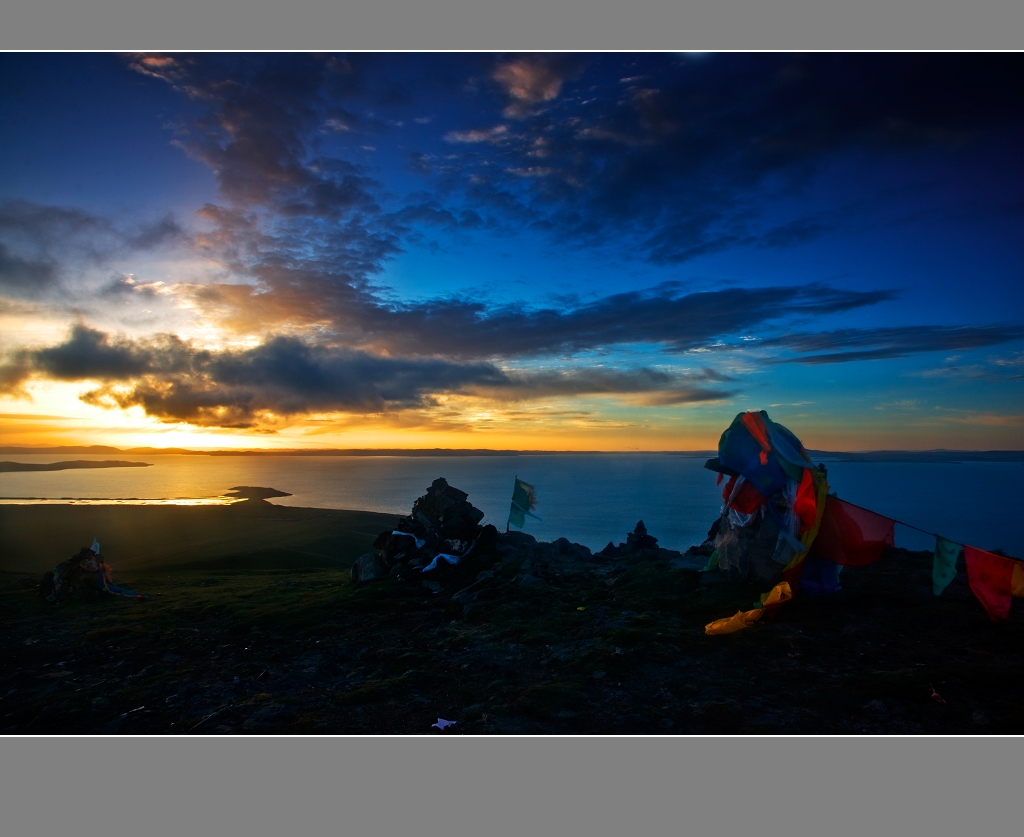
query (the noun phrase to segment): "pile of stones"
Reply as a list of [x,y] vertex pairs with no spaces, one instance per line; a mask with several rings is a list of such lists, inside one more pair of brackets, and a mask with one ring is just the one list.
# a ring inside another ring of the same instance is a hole
[[[399,519],[394,528],[380,533],[373,545],[375,551],[362,555],[351,568],[354,581],[368,581],[388,575],[422,571],[437,559],[437,566],[467,563],[478,565],[486,564],[493,555],[498,532],[493,525],[479,526],[485,513],[468,502],[468,494],[449,485],[444,478],[438,478],[413,505],[410,514]],[[442,556],[458,557],[458,562],[451,561]]]

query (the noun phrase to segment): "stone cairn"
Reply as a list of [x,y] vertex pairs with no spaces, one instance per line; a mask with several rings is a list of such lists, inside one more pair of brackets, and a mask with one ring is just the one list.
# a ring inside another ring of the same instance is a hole
[[[493,552],[498,532],[493,525],[479,526],[485,514],[468,502],[468,494],[449,485],[444,478],[438,478],[413,505],[410,514],[398,520],[393,530],[382,531],[373,544],[374,552],[363,554],[352,566],[352,578],[356,581],[367,581],[391,574],[418,573],[431,564],[438,554],[457,556],[467,563],[478,564]],[[439,575],[443,575],[445,567],[452,566],[443,558],[438,560]]]
[[658,539],[648,534],[645,524],[642,519],[637,523],[633,532],[627,534],[626,541],[617,545],[611,542],[602,550],[597,555],[602,558],[607,559],[628,555],[643,550],[658,550]]

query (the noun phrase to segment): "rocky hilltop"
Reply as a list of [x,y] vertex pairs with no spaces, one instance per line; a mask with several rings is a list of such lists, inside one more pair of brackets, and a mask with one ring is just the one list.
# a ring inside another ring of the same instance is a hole
[[[573,578],[589,579],[614,573],[617,565],[624,570],[624,559],[644,553],[677,569],[702,570],[713,548],[710,540],[683,553],[658,547],[656,538],[649,534],[642,519],[620,544],[610,543],[596,555],[587,547],[562,537],[552,542],[538,542],[533,536],[521,531],[500,532],[492,525],[480,526],[484,513],[469,502],[467,493],[449,485],[445,479],[438,477],[414,503],[410,514],[397,520],[394,529],[381,532],[373,545],[375,550],[362,555],[351,567],[352,581],[369,582],[389,576],[424,587],[434,593],[445,593],[466,609],[525,587],[540,587]],[[513,565],[517,572],[509,579],[505,570]]]

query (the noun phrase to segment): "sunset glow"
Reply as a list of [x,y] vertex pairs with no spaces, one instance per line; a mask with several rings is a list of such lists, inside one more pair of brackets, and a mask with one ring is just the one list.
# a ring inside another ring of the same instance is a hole
[[89,445],[194,449],[449,448],[572,450],[691,450],[712,448],[737,412],[763,408],[817,450],[1024,448],[1024,159],[1024,105],[1017,54],[153,54],[0,54],[0,392],[0,443],[12,446]]

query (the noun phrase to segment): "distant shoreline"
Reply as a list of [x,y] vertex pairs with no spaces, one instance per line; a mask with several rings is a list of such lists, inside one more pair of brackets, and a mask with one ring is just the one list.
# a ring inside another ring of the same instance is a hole
[[[718,455],[716,450],[690,451],[602,451],[455,449],[413,449],[229,450],[201,451],[178,448],[140,448],[122,449],[105,446],[58,446],[47,448],[0,446],[0,455],[121,454],[144,456],[174,455],[223,457],[228,456],[304,456],[403,457],[418,458],[441,457],[504,457],[565,455],[580,456],[659,455],[695,458],[709,458]],[[868,451],[837,451],[807,450],[814,461],[913,463],[1007,462],[1024,462],[1024,450],[965,451],[940,449],[920,451],[894,450]],[[68,468],[115,467],[136,467],[152,463],[115,461],[111,464],[80,460],[49,465],[31,465],[19,463],[0,463],[0,471],[62,470]],[[16,469],[4,465],[19,465]]]
[[151,467],[152,463],[115,460],[94,461],[86,460],[75,460],[50,463],[22,463],[10,461],[0,461],[0,473],[71,470],[78,469],[92,469],[130,467]]

